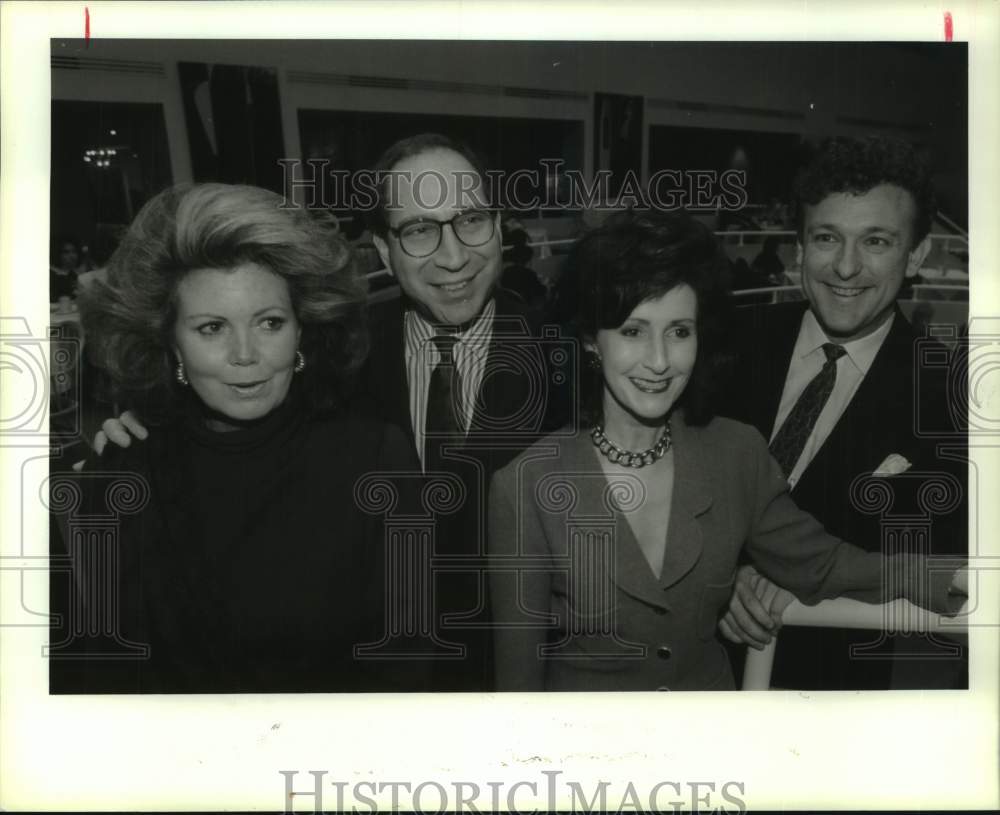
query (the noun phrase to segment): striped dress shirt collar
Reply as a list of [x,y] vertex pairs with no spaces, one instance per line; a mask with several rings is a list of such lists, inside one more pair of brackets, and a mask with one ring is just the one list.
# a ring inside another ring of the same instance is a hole
[[[414,310],[407,308],[404,317],[405,352],[411,421],[416,447],[422,462],[424,458],[424,437],[427,397],[431,374],[441,358],[432,338],[441,330]],[[477,319],[465,330],[456,334],[455,361],[462,385],[462,400],[465,429],[470,426],[481,386],[494,326],[496,307],[494,299],[490,299]]]

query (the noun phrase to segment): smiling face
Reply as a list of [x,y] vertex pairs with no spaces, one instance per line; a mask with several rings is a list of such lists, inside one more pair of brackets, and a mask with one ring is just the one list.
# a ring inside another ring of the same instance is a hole
[[174,328],[175,352],[184,365],[189,384],[208,407],[230,419],[243,421],[261,418],[282,403],[287,395],[293,374],[300,331],[293,309],[287,284],[281,277],[252,262],[230,270],[209,268],[190,271],[180,282],[177,289],[177,318]]
[[842,193],[831,194],[815,205],[807,205],[804,212],[802,242],[799,248],[803,290],[824,331],[834,341],[843,342],[861,338],[873,332],[888,319],[904,279],[917,273],[930,247],[929,237],[913,247],[916,207],[911,193],[894,185],[882,184],[861,195]]
[[698,346],[696,333],[697,295],[688,284],[680,284],[659,297],[640,303],[619,328],[599,330],[592,349],[600,355],[604,383],[603,406],[605,429],[620,439],[630,434],[627,428],[659,425],[683,392],[694,369]]
[[[493,293],[501,268],[500,224],[495,220],[493,237],[482,245],[470,247],[461,242],[450,225],[442,228],[441,241],[436,251],[426,257],[415,258],[403,251],[398,234],[391,231],[383,237],[375,235],[374,243],[386,268],[396,277],[402,290],[424,317],[434,323],[457,325],[468,322],[477,317]],[[422,219],[448,221],[461,212],[484,207],[482,183],[474,168],[464,157],[448,149],[434,149],[400,161],[391,170],[399,174],[393,186],[392,205],[387,212],[389,227],[398,230]]]

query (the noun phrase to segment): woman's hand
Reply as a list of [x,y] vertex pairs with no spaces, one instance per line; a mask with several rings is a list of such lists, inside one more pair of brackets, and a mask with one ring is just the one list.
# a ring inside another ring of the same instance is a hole
[[735,643],[748,645],[762,651],[782,625],[781,619],[784,609],[795,599],[793,595],[762,576],[750,565],[739,568],[729,609],[719,623],[719,630],[727,639]]
[[148,432],[135,415],[128,411],[124,411],[119,418],[111,418],[102,423],[102,430],[95,435],[93,446],[95,451],[98,455],[102,454],[109,441],[120,447],[127,448],[131,443],[131,437],[134,436],[142,441],[148,438]]

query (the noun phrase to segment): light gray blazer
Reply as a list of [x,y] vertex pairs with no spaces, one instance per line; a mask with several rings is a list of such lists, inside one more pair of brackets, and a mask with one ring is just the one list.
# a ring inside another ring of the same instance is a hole
[[495,632],[497,690],[701,690],[734,688],[729,661],[716,633],[717,621],[727,608],[742,547],[761,572],[809,605],[840,594],[875,603],[901,595],[927,605],[920,593],[927,590],[917,574],[924,562],[911,556],[893,556],[894,580],[883,588],[883,558],[829,536],[815,519],[798,509],[788,495],[787,484],[759,432],[747,425],[718,417],[703,427],[692,427],[676,414],[671,420],[675,477],[661,578],[654,577],[625,517],[642,500],[640,483],[631,475],[606,479],[588,434],[547,436],[495,473],[489,505],[490,586]]

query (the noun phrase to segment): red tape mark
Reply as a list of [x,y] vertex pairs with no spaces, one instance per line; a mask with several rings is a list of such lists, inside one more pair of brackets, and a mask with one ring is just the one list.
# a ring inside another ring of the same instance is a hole
[[90,32],[90,18],[89,7],[85,7],[85,39],[87,46],[89,46]]
[[950,12],[944,12],[944,37],[946,42],[952,42],[953,38],[953,20]]

